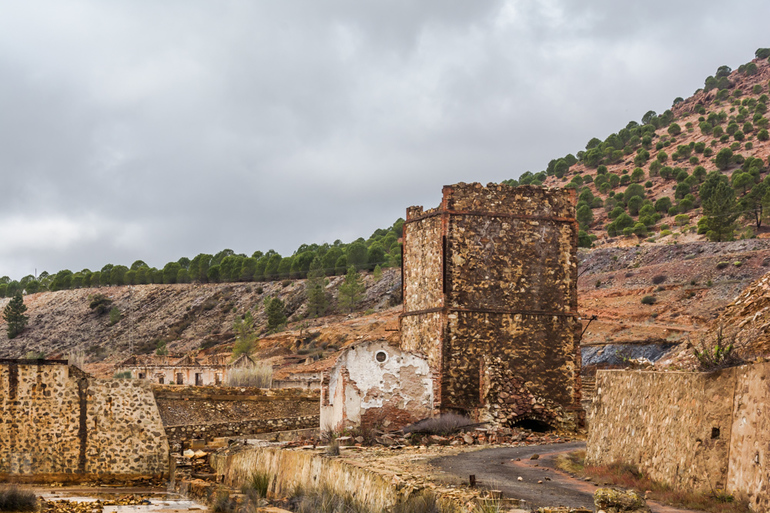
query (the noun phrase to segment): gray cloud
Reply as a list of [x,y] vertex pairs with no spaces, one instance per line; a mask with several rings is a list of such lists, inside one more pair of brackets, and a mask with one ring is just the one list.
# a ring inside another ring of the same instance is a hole
[[287,255],[303,242],[348,241],[393,223],[410,204],[436,205],[442,185],[459,181],[498,181],[545,168],[549,159],[580,150],[592,136],[604,137],[650,109],[664,111],[676,96],[689,96],[721,63],[735,67],[749,60],[757,47],[770,45],[761,39],[770,5],[756,0],[734,6],[721,2],[506,1],[330,2],[151,1],[4,2],[0,9],[0,174],[0,272],[17,278],[38,270],[97,268],[108,262],[128,264],[140,258],[157,267],[183,256],[229,248],[245,253],[273,248]]

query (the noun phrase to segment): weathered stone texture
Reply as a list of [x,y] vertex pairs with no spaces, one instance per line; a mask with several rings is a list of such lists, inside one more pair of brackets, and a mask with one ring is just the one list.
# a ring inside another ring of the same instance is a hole
[[193,425],[166,426],[165,430],[168,438],[169,444],[178,445],[185,441],[200,439],[207,442],[219,437],[247,437],[251,435],[303,429],[318,428],[320,420],[319,415],[311,415],[307,416],[295,416],[283,418],[271,418]]
[[755,505],[755,511],[770,511],[770,364],[746,366],[735,369],[736,381],[730,451],[727,490],[743,490]]
[[[462,183],[445,187],[440,207],[424,213],[418,206],[408,209],[404,232],[404,311],[401,321],[401,348],[426,355],[436,377],[434,389],[434,412],[459,411],[497,423],[512,423],[529,417],[572,429],[580,423],[579,349],[580,323],[577,317],[577,224],[574,218],[575,191]],[[518,385],[512,388],[506,384],[513,379]],[[507,394],[501,402],[499,393]]]
[[[405,308],[410,311],[430,309],[443,306],[442,274],[442,221],[440,217],[430,217],[422,220],[416,221],[408,230],[420,232],[420,244],[414,244],[409,247],[409,251],[404,251],[403,266],[404,279],[403,284],[404,291],[403,296]],[[407,220],[412,217],[408,213]]]
[[38,360],[5,360],[0,363],[0,475],[17,479],[33,479],[67,481],[79,481],[97,478],[101,479],[162,476],[168,474],[168,444],[150,387],[145,383],[122,380],[100,380],[87,377],[76,368],[67,366],[65,362]]
[[711,373],[623,371],[598,371],[595,397],[591,407],[586,459],[588,464],[608,464],[616,461],[634,464],[654,478],[681,489],[693,489],[708,492],[714,489],[725,489],[729,492],[750,499],[756,511],[770,510],[768,448],[770,441],[770,363],[733,368]]
[[195,386],[153,385],[153,391],[170,444],[194,438],[210,439],[222,436],[240,436],[277,431],[317,427],[319,419],[319,396],[318,392],[296,389],[265,389],[249,387]]

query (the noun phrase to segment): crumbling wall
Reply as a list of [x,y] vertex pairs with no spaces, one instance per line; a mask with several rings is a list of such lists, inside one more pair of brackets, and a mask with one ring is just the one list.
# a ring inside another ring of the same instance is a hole
[[308,416],[294,416],[283,418],[252,419],[237,421],[219,422],[207,424],[191,424],[165,427],[169,444],[180,452],[183,442],[195,439],[203,440],[207,443],[217,437],[247,437],[251,435],[284,431],[318,428],[320,420],[319,415],[310,415]]
[[153,391],[169,442],[173,445],[192,438],[210,440],[215,437],[228,436],[239,436],[277,431],[318,427],[319,417],[319,392],[297,389],[265,389],[250,387],[153,385]]
[[503,425],[532,417],[571,430],[581,424],[579,343],[581,328],[577,315],[577,225],[574,214],[574,190],[459,183],[444,188],[441,206],[425,213],[419,206],[408,209],[404,232],[404,312],[401,319],[401,348],[425,354],[434,373],[434,411],[457,411]]
[[599,370],[596,379],[596,393],[591,407],[586,459],[588,464],[604,465],[616,462],[631,463],[657,480],[665,482],[678,489],[692,489],[707,492],[718,489],[750,499],[756,512],[770,509],[768,450],[770,437],[770,362],[727,369],[711,373],[662,372]]
[[369,427],[380,425],[391,428],[397,428],[430,416],[433,405],[432,375],[427,361],[416,354],[406,353],[384,341],[366,341],[347,348],[338,358],[322,388],[321,428],[339,430],[360,425]]
[[1,360],[0,365],[0,479],[74,482],[95,479],[106,480],[160,477],[168,474],[168,444],[149,384],[127,380],[100,380],[89,377],[62,361],[34,360]]

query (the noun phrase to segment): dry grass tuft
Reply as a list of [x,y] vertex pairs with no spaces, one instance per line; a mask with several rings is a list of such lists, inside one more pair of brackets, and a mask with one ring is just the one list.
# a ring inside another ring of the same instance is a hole
[[0,486],[0,511],[9,511],[18,512],[35,511],[37,508],[37,497],[33,492],[19,489],[15,486]]
[[268,365],[256,365],[251,367],[232,369],[228,372],[227,386],[245,387],[271,388],[273,371],[272,366]]

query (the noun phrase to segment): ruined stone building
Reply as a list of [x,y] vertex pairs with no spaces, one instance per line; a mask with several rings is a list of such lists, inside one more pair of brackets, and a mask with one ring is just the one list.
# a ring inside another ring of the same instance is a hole
[[228,380],[228,374],[234,370],[252,367],[257,364],[247,355],[242,355],[232,362],[230,353],[228,353],[201,357],[162,355],[134,355],[116,365],[116,373],[130,373],[130,378],[149,381],[160,384],[194,385],[198,386],[227,384]]
[[149,383],[136,380],[102,380],[93,378],[63,360],[0,360],[0,481],[79,482],[97,479],[104,481],[169,477],[168,443],[157,406]]
[[[403,233],[403,311],[400,321],[400,351],[425,362],[429,372],[430,415],[454,411],[498,426],[526,422],[571,429],[582,423],[582,409],[580,405],[580,322],[577,315],[577,223],[575,219],[575,195],[573,190],[458,183],[444,188],[440,206],[426,211],[421,207],[409,207]],[[322,386],[322,425],[341,426],[350,424],[350,412],[345,409],[353,396],[372,396],[374,392],[363,393],[349,371],[352,363],[349,355],[337,373],[346,379],[326,380]],[[407,419],[415,402],[391,398],[383,378],[377,392],[383,396],[380,402],[352,401],[371,412],[356,412],[352,417]],[[376,361],[376,353],[357,351],[356,360],[369,362]]]

